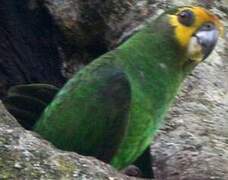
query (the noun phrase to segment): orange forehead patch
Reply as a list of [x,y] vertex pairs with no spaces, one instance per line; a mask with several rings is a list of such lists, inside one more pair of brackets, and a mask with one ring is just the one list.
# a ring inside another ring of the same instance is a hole
[[[220,35],[223,35],[224,32],[223,25],[217,16],[212,13],[204,8],[195,6],[191,6],[187,7],[179,8],[176,14],[172,15],[168,15],[170,24],[175,28],[175,36],[177,40],[178,40],[182,47],[186,47],[188,44],[193,34],[204,24],[210,22],[214,24],[217,28],[220,33]],[[194,23],[190,26],[186,26],[182,24],[178,21],[178,17],[177,15],[184,10],[189,10],[193,12],[194,16]]]

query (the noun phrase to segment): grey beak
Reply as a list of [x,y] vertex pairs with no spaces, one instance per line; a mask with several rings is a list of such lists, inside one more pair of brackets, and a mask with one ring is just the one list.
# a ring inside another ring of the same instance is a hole
[[213,24],[209,23],[207,23],[200,28],[195,35],[195,38],[196,36],[198,42],[201,46],[203,51],[204,56],[203,59],[206,59],[210,54],[214,48],[217,42],[219,36],[219,32]]

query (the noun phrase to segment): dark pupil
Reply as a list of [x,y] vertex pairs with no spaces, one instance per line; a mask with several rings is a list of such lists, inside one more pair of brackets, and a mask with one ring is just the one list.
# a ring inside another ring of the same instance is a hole
[[187,10],[180,12],[178,16],[178,18],[179,22],[186,26],[191,26],[193,24],[194,16],[193,18],[193,14],[190,10]]

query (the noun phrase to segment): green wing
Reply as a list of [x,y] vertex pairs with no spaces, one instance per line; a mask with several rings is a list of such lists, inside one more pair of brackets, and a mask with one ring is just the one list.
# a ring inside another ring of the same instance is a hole
[[128,114],[131,96],[130,86],[126,75],[119,69],[112,66],[114,65],[100,64],[97,62],[84,69],[68,82],[66,86],[60,91],[52,103],[45,111],[35,128],[36,131],[55,145],[62,149],[74,151],[84,155],[94,156],[106,162],[109,162],[117,150],[127,128]]
[[23,85],[18,85],[11,88],[8,92],[8,96],[3,99],[3,103],[7,109],[18,121],[21,125],[27,129],[32,129],[35,123],[39,118],[43,111],[46,107],[52,100],[56,94],[59,90],[58,88],[52,85],[44,84],[27,84]]

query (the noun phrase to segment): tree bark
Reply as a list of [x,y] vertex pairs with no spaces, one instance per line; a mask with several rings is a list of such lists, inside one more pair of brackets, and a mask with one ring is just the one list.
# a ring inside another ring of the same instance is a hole
[[62,64],[58,50],[58,36],[51,17],[45,8],[40,7],[34,10],[28,9],[28,2],[24,0],[17,1],[13,0],[2,0],[0,6],[0,56],[0,97],[5,96],[6,92],[10,86],[18,84],[31,83],[36,82],[49,83],[60,86],[64,83],[64,79],[60,71]]
[[[62,0],[19,0],[2,0],[0,7],[0,94],[2,98],[9,87],[16,84],[36,82],[44,82],[62,86],[64,79],[60,70],[63,62],[65,75],[69,77],[78,69],[100,55],[117,45],[133,33],[136,27],[146,19],[155,17],[169,7],[174,5],[199,4],[212,9],[224,19],[226,31],[228,26],[228,1],[212,1],[200,0],[196,1],[186,0],[182,1],[168,0],[164,1],[144,0]],[[227,42],[228,38],[227,32],[225,36],[226,40],[220,42],[216,50],[209,59],[198,67],[188,79],[176,102],[167,118],[167,122],[155,139],[152,146],[152,156],[154,160],[154,172],[156,179],[161,180],[199,180],[217,179],[222,180],[228,179],[228,136],[227,132],[228,106],[228,66],[227,62],[228,56]],[[38,138],[36,134],[26,131],[18,125],[14,119],[0,105],[0,178],[11,179],[41,179],[61,178],[70,179],[127,179],[127,177],[118,174],[112,168],[92,158],[83,157],[73,153],[57,150],[47,142]]]
[[46,141],[41,139],[38,135],[32,132],[24,130],[9,113],[5,110],[4,106],[0,102],[0,179],[22,180],[27,179],[73,179],[92,180],[96,179],[117,180],[131,180],[127,176],[121,175],[110,166],[91,157],[85,157],[72,152],[65,152],[57,149]]

